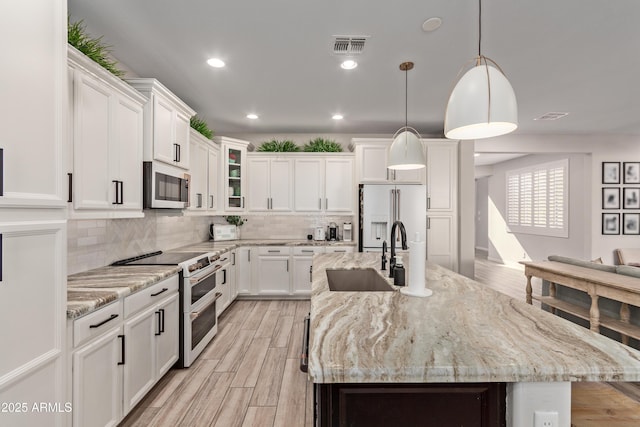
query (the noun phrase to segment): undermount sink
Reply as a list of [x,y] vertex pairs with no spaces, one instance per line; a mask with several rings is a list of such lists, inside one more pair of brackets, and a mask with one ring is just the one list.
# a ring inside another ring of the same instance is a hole
[[326,272],[330,291],[392,291],[394,290],[388,282],[373,268],[367,268],[365,269],[327,269]]

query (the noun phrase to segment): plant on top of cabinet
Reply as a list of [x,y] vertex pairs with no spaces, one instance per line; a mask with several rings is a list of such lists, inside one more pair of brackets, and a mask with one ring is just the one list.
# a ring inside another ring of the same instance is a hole
[[190,118],[190,127],[195,130],[206,138],[211,139],[213,135],[213,131],[208,127],[207,123],[196,115]]
[[342,152],[343,150],[341,145],[333,140],[332,140],[319,137],[312,140],[307,144],[304,144],[303,151],[308,152]]
[[73,23],[68,21],[68,43],[80,51],[92,60],[113,74],[118,77],[123,77],[125,72],[117,67],[117,62],[109,58],[110,50],[110,46],[102,43],[102,36],[93,39],[87,32],[83,20]]
[[280,141],[275,139],[271,139],[273,140],[263,142],[257,149],[256,151],[263,152],[300,152],[300,147],[290,140],[284,140]]

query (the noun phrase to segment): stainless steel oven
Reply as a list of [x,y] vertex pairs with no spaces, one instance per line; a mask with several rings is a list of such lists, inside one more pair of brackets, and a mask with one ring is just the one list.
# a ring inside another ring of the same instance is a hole
[[178,363],[178,367],[189,367],[195,360],[217,333],[216,300],[222,296],[216,289],[216,273],[220,268],[220,264],[215,262],[220,256],[207,253],[175,252],[156,252],[118,261],[112,265],[178,265],[182,268],[180,288],[180,355]]

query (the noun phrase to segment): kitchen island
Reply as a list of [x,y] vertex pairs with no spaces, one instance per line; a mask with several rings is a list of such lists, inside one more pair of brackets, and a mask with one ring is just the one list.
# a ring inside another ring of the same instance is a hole
[[[413,400],[419,408],[435,396],[444,400],[436,405],[440,410],[453,401],[458,413],[472,412],[465,394],[483,403],[477,410],[480,418],[476,425],[499,425],[506,419],[506,425],[522,427],[533,426],[534,412],[539,411],[558,412],[559,426],[570,426],[570,384],[574,381],[640,381],[640,352],[483,286],[476,282],[433,264],[426,264],[426,282],[433,295],[427,298],[408,297],[398,292],[330,292],[325,270],[336,268],[380,268],[379,254],[353,254],[323,254],[314,256],[309,351],[309,378],[315,383],[321,425],[333,425],[355,413],[374,412],[380,421],[385,414],[384,403],[388,402],[390,407]],[[446,400],[455,392],[460,392],[463,400]],[[411,412],[411,407],[401,406],[404,413]],[[490,417],[492,412],[499,411],[498,417]]]

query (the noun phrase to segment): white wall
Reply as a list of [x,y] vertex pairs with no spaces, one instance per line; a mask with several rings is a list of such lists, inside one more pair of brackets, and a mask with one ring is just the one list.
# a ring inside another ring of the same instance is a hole
[[[590,155],[585,166],[583,180],[571,183],[571,191],[578,191],[584,198],[584,204],[570,204],[570,239],[577,232],[583,233],[582,250],[577,243],[556,247],[551,243],[557,240],[536,241],[533,253],[540,257],[532,259],[546,258],[552,251],[558,253],[562,250],[567,250],[566,255],[590,259],[601,257],[605,263],[614,263],[614,249],[624,247],[640,247],[640,237],[625,235],[611,236],[602,236],[601,231],[601,188],[601,166],[603,161],[640,161],[640,137],[632,135],[537,135],[539,136],[510,134],[496,138],[476,141],[476,152],[551,153],[581,153]],[[582,223],[574,222],[572,212],[575,208],[585,210],[585,217]],[[500,194],[504,200],[504,188]]]

